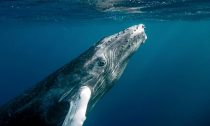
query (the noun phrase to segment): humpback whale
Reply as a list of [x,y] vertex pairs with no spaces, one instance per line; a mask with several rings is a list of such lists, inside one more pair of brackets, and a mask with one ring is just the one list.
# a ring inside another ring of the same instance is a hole
[[138,24],[130,27],[117,33],[104,38],[99,41],[92,46],[78,57],[73,60],[57,70],[41,81],[15,98],[4,104],[0,109],[0,126],[82,126],[86,118],[86,116],[95,105],[99,101],[103,95],[109,91],[120,77],[124,70],[130,58],[147,38],[144,28],[144,24]]

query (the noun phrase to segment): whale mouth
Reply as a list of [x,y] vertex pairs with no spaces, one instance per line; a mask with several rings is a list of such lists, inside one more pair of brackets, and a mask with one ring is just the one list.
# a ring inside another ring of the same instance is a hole
[[[146,37],[145,30],[145,25],[143,24],[138,24],[140,25],[135,25],[127,29],[131,30],[131,38],[137,36],[142,35],[140,34],[144,34]],[[146,38],[145,37],[145,39],[146,39]]]
[[98,43],[97,47],[99,47],[103,50],[104,49],[109,49],[116,52],[121,53],[123,54],[121,55],[129,55],[136,51],[140,45],[146,41],[147,37],[146,33],[145,32],[145,25],[143,24],[137,24],[139,25],[135,25],[121,31],[113,35],[109,36],[105,38],[99,43]]
[[135,25],[131,27],[130,27],[127,29],[129,34],[130,31],[130,37],[128,39],[128,43],[124,43],[127,44],[128,44],[134,48],[134,50],[137,50],[139,46],[143,43],[144,44],[147,38],[147,36],[145,32],[145,25],[143,24],[138,24],[140,25]]
[[141,44],[145,43],[147,36],[145,32],[145,25],[143,24],[138,24],[125,29],[119,32],[107,37],[103,38],[102,40],[95,44],[96,49],[98,50],[98,54],[105,53],[111,51],[117,56],[119,60],[124,59],[124,57],[129,57],[138,49]]
[[112,47],[118,48],[117,47],[129,45],[131,48],[133,44],[134,46],[134,43],[138,43],[140,45],[141,43],[145,43],[145,41],[147,38],[145,31],[145,25],[143,24],[137,24],[139,25],[135,25],[125,29],[121,31],[110,36],[104,38],[100,41],[95,44],[96,48],[96,49],[100,49],[103,48],[101,49]]

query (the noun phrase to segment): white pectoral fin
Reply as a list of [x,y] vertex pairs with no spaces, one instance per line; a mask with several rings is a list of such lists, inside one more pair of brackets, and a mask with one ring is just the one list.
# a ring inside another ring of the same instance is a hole
[[86,114],[87,108],[91,95],[91,91],[89,87],[85,86],[81,87],[77,95],[78,95],[76,99],[76,100],[71,101],[70,103],[70,107],[68,113],[65,118],[64,122],[63,122],[62,126],[82,126],[86,118]]

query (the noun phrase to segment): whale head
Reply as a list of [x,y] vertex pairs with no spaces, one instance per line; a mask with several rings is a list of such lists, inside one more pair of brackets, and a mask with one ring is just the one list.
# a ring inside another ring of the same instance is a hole
[[140,46],[143,42],[144,43],[147,38],[147,37],[144,30],[145,26],[143,24],[139,24],[128,28],[120,32],[110,36],[106,37],[97,43],[95,47],[95,54],[94,56],[97,60],[98,58],[98,66],[104,71],[101,73],[106,74],[105,79],[111,83],[112,82],[119,78],[124,69],[130,58],[134,53]]
[[[62,76],[57,80],[64,82],[59,82],[60,85],[62,83],[65,90],[70,90],[69,97],[73,98],[78,95],[70,95],[71,93],[76,94],[78,88],[85,86],[90,88],[91,92],[91,95],[88,107],[88,110],[92,109],[97,102],[107,92],[112,88],[115,83],[121,76],[128,62],[132,56],[141,45],[146,41],[147,37],[144,28],[145,28],[143,24],[138,24],[140,25],[135,25],[112,35],[106,37],[102,39],[92,46],[69,64],[65,65],[67,66],[63,68]],[[68,91],[61,99],[67,98],[66,94],[68,94]],[[66,80],[70,80],[67,84]],[[64,78],[64,74],[66,74]]]
[[84,85],[90,87],[92,91],[92,95],[90,104],[94,105],[100,98],[104,94],[115,84],[116,80],[118,80],[122,74],[128,62],[131,57],[140,46],[140,45],[144,43],[147,38],[144,29],[145,28],[143,24],[138,24],[140,25],[135,25],[117,33],[110,36],[104,38],[91,47],[88,51],[84,53],[85,55],[81,57],[84,61],[83,67],[85,68],[84,71],[86,71],[89,77],[88,81],[86,81]]

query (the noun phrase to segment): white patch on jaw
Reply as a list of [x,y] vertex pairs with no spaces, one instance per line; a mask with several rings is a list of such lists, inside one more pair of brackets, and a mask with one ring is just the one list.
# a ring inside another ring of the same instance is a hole
[[64,121],[62,126],[82,126],[86,118],[86,114],[87,108],[91,95],[91,89],[89,87],[85,86],[83,87],[81,87],[77,95],[78,95],[76,99],[70,102],[70,108],[68,113]]

